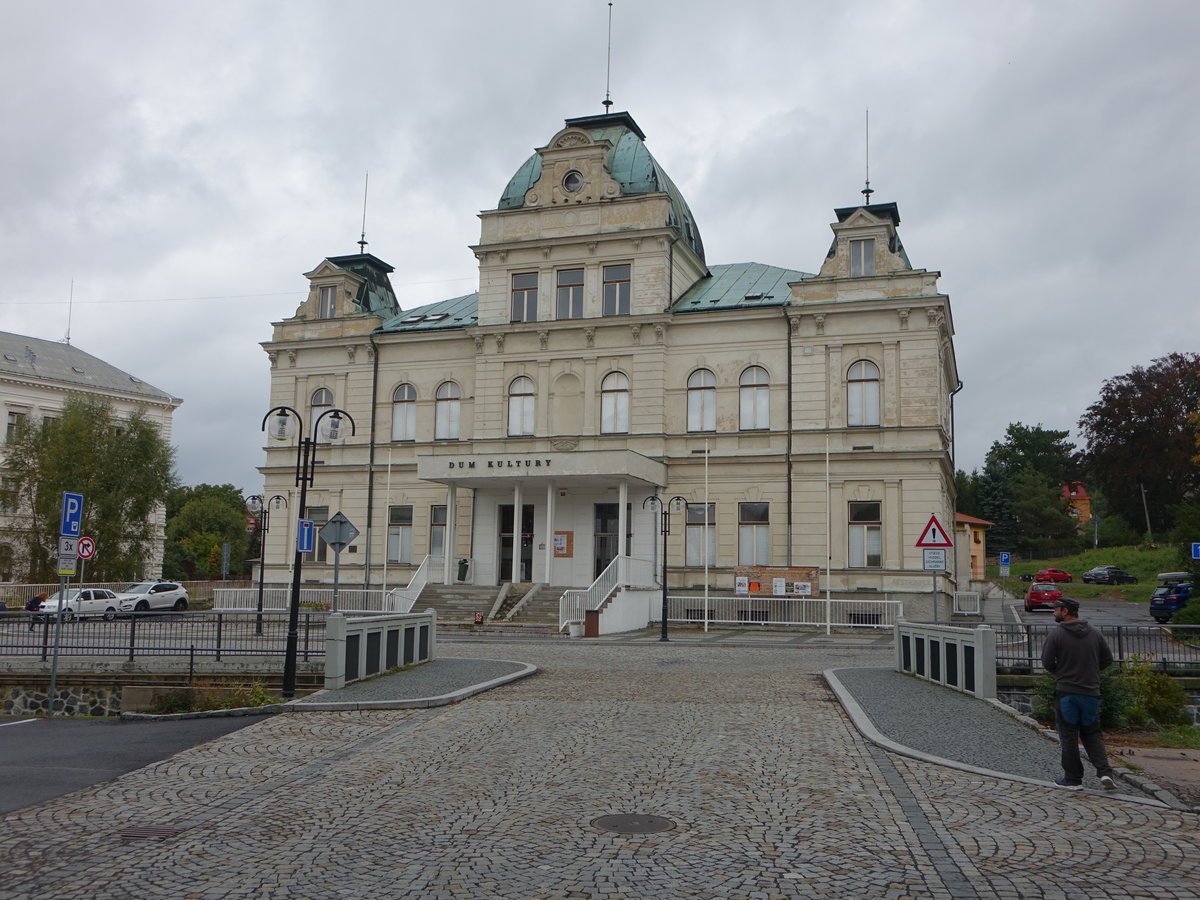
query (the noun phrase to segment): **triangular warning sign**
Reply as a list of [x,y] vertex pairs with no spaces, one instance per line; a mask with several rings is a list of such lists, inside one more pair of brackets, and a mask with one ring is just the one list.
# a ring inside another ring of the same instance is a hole
[[934,514],[932,514],[915,546],[922,549],[949,548],[953,546],[953,542]]

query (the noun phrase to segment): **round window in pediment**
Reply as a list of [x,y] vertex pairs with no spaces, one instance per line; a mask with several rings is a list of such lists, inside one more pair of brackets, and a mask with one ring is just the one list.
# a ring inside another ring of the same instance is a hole
[[564,190],[569,193],[575,193],[582,189],[584,185],[584,178],[578,171],[572,170],[567,173],[564,177],[562,183]]

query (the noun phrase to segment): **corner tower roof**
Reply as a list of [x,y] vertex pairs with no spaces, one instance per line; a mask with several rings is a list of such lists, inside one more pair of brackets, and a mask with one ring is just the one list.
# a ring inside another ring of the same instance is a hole
[[[595,142],[608,142],[609,148],[605,161],[605,170],[619,186],[622,196],[664,192],[670,199],[668,222],[664,223],[675,230],[692,248],[700,259],[704,259],[703,243],[693,215],[682,195],[645,146],[645,135],[627,111],[564,120],[566,127],[580,129],[588,133]],[[528,159],[510,180],[499,201],[498,210],[524,208],[526,195],[542,175],[542,148]],[[611,202],[615,197],[600,202]]]

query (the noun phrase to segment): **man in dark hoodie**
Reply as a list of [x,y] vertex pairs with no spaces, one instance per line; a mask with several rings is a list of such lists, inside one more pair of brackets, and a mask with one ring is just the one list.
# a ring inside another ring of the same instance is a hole
[[1055,715],[1061,750],[1061,762],[1065,775],[1054,783],[1069,790],[1081,790],[1084,771],[1078,747],[1080,738],[1103,787],[1108,790],[1117,789],[1108,760],[1100,724],[1100,696],[1099,673],[1113,663],[1112,654],[1103,636],[1086,621],[1078,618],[1079,604],[1074,599],[1062,598],[1055,603],[1053,613],[1058,626],[1049,633],[1043,647],[1042,658],[1043,667],[1056,678]]

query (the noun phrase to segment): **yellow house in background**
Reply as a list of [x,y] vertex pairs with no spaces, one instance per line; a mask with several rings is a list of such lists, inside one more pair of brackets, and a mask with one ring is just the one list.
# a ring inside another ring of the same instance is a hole
[[[986,531],[995,523],[961,513],[955,513],[956,546],[960,555],[960,563],[965,562],[961,556],[966,555],[969,560],[971,580],[981,580],[985,578],[986,562]],[[963,555],[963,548],[968,552]]]

